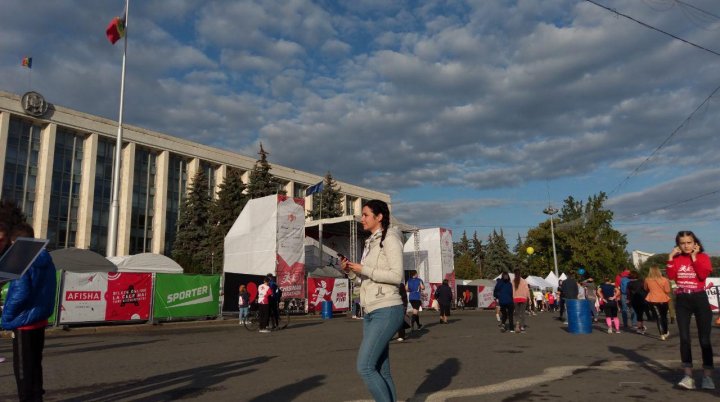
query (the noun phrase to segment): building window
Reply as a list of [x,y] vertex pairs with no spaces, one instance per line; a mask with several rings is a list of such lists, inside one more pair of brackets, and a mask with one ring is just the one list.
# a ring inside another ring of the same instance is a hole
[[172,247],[176,238],[177,232],[177,226],[180,216],[180,210],[186,199],[187,183],[187,174],[188,160],[178,155],[171,154],[169,160],[168,178],[167,201],[166,217],[164,254],[170,256],[172,251]]
[[83,146],[84,136],[67,130],[58,128],[56,136],[53,166],[48,223],[48,237],[49,241],[48,248],[54,249],[74,247],[76,238],[80,188],[82,173]]
[[208,181],[208,191],[211,199],[215,199],[215,192],[216,180],[215,175],[216,167],[208,162],[202,161],[200,163],[200,168],[206,176]]
[[133,185],[132,206],[130,228],[130,235],[129,254],[136,254],[151,251],[151,246],[153,231],[153,223],[155,192],[156,160],[156,156],[155,152],[144,148],[136,147],[135,162],[133,178]]
[[99,137],[98,141],[96,161],[92,221],[92,226],[90,240],[90,249],[105,256],[107,250],[107,243],[109,219],[112,197],[112,185],[115,151],[115,141],[107,138]]
[[294,185],[293,197],[296,198],[305,198],[305,193],[307,189],[309,186],[295,182]]
[[39,153],[42,131],[42,127],[27,120],[11,117],[9,127],[1,200],[15,202],[21,209],[30,223],[32,220],[35,200]]

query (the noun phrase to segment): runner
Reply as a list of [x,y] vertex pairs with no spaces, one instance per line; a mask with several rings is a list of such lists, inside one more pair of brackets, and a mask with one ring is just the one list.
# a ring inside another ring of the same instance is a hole
[[422,303],[422,292],[426,288],[421,278],[418,278],[418,274],[416,270],[410,271],[411,278],[409,279],[405,288],[408,294],[408,299],[412,307],[411,327],[414,329],[416,323],[418,331],[423,327],[419,320],[419,313]]

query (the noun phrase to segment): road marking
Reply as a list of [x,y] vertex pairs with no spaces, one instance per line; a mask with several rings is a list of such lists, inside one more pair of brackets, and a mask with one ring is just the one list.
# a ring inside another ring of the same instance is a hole
[[[407,400],[407,402],[417,402],[421,401],[432,402],[439,402],[454,398],[478,396],[517,390],[534,386],[547,382],[555,381],[572,376],[576,370],[601,370],[605,371],[626,370],[631,370],[634,366],[644,364],[630,361],[611,361],[598,366],[562,366],[546,368],[541,374],[535,376],[508,380],[500,383],[468,388],[448,390],[440,391],[428,394],[419,394],[414,396]],[[678,365],[678,361],[670,360],[665,361],[653,361],[655,365],[660,365],[667,366],[671,364]],[[372,402],[372,400],[357,400],[347,402]]]

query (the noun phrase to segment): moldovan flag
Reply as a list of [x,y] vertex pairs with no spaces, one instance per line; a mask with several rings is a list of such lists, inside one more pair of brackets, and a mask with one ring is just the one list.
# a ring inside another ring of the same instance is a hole
[[122,16],[113,18],[109,24],[106,30],[106,35],[111,44],[115,44],[118,40],[125,36],[125,14]]
[[32,57],[24,57],[22,60],[22,67],[25,67],[31,69],[32,67]]

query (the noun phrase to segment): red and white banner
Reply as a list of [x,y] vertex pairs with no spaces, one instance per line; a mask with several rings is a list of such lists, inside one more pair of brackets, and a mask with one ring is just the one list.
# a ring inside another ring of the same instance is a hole
[[276,270],[278,285],[282,290],[284,298],[301,298],[305,296],[304,281],[304,235],[305,229],[304,206],[304,199],[287,197],[282,195],[278,195],[277,216],[277,247]]
[[61,293],[59,323],[99,322],[104,321],[148,320],[152,293],[152,273],[82,273],[64,272],[63,287]]
[[720,278],[716,277],[710,277],[706,279],[706,284],[705,288],[711,308],[714,312],[718,312],[718,295],[720,292]]
[[308,278],[308,312],[314,311],[319,312],[322,310],[322,301],[331,301],[333,304],[333,311],[343,311],[349,309],[349,280],[340,278]]
[[494,308],[494,304],[495,302],[493,294],[494,292],[494,287],[486,286],[478,286],[478,308]]

